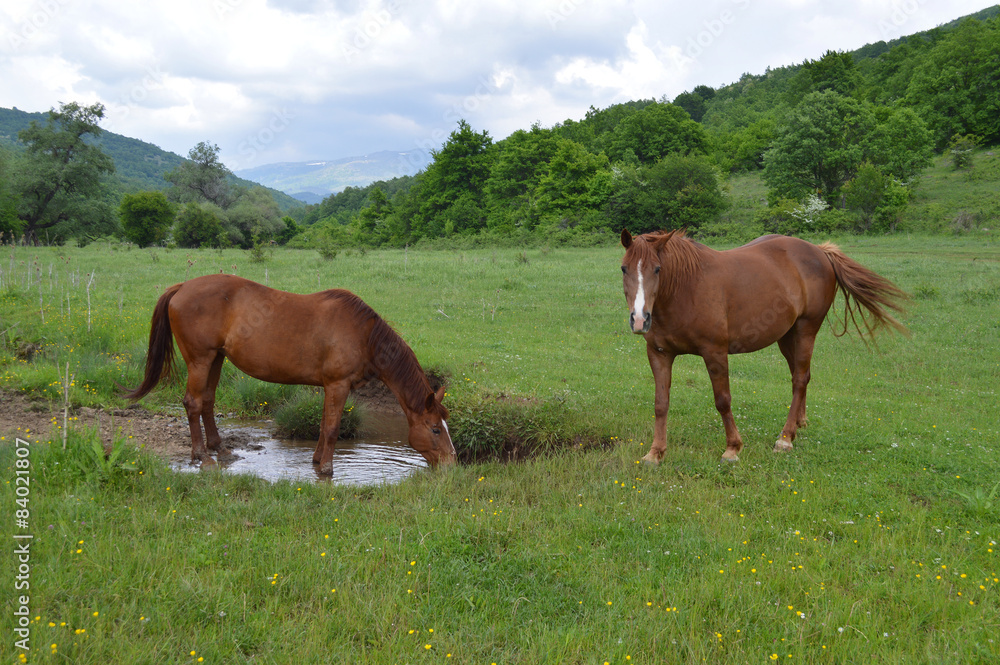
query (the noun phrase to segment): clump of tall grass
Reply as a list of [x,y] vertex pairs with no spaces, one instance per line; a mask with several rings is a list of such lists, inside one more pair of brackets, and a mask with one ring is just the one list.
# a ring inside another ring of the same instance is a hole
[[[323,408],[323,392],[315,389],[301,389],[288,400],[274,409],[273,416],[277,434],[281,437],[299,439],[319,439]],[[363,417],[363,409],[350,397],[344,407],[341,419],[339,438],[353,438],[360,428]]]

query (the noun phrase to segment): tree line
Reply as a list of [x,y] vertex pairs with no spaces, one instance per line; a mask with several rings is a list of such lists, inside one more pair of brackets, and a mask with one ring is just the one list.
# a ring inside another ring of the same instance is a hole
[[864,232],[891,230],[934,153],[967,154],[969,146],[1000,144],[1000,20],[995,18],[971,19],[885,44],[870,45],[852,54],[829,51],[819,59],[743,77],[736,83],[716,89],[702,84],[669,100],[641,100],[590,111],[580,121],[568,120],[546,129],[536,125],[497,141],[461,120],[425,171],[413,177],[346,190],[309,209],[305,221],[313,225],[296,243],[309,245],[324,242],[399,245],[458,234],[500,239],[525,235],[582,242],[628,228],[638,232],[683,226],[694,232],[718,219],[726,208],[725,183],[732,174],[759,172],[768,188],[765,228],[787,233],[826,228]]
[[759,173],[767,187],[766,228],[791,234],[809,229],[884,231],[893,228],[933,154],[951,150],[958,162],[973,146],[1000,144],[1000,18],[974,19],[848,53],[829,51],[819,59],[743,77],[727,87],[698,86],[673,98],[639,100],[588,111],[581,120],[568,120],[547,128],[536,124],[498,141],[462,120],[420,174],[345,190],[291,217],[282,217],[267,189],[236,187],[212,143],[198,143],[183,162],[163,175],[171,185],[163,192],[132,192],[114,205],[101,186],[115,166],[86,137],[99,135],[103,106],[66,105],[19,133],[23,154],[0,150],[0,230],[50,243],[116,232],[142,244],[170,241],[182,246],[247,246],[272,241],[317,247],[401,245],[440,238],[465,237],[491,242],[517,242],[529,238],[580,243],[601,242],[624,227],[636,232],[684,226],[694,233],[716,222],[727,207],[726,182],[734,173]]
[[262,187],[245,187],[237,184],[230,170],[219,160],[219,147],[203,141],[190,150],[188,158],[159,176],[166,181],[167,189],[121,192],[114,187],[115,164],[96,141],[103,133],[100,125],[105,109],[100,103],[86,106],[71,102],[50,111],[43,122],[33,121],[17,135],[23,151],[0,148],[0,230],[5,240],[59,244],[74,238],[80,244],[101,236],[119,236],[143,246],[171,241],[182,247],[251,247],[262,242],[287,240],[297,228],[291,218],[283,217],[270,191]]

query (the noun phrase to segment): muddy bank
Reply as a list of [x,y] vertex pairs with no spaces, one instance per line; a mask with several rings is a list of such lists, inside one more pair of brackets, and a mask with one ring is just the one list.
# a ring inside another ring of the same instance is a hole
[[[100,428],[102,440],[107,444],[111,443],[113,434],[127,437],[173,464],[190,460],[191,444],[187,419],[179,402],[176,415],[153,412],[138,404],[119,409],[70,408],[68,425],[70,429]],[[43,441],[60,441],[62,437],[63,409],[61,404],[44,400],[33,400],[16,391],[0,389],[0,435],[8,438],[19,437]],[[354,392],[354,397],[372,414],[401,415],[402,411],[391,392],[379,381],[374,381]],[[220,424],[220,435],[229,454],[238,457],[260,449],[260,440],[263,436],[261,427],[227,426]]]

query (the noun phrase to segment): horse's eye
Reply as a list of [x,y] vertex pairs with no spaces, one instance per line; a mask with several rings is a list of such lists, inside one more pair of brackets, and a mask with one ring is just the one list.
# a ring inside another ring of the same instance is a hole
[[660,266],[656,266],[654,269],[654,274],[659,274],[660,272]]
[[621,269],[623,273],[627,273],[627,269],[626,266],[622,265],[621,268]]
[[441,431],[440,428],[436,427],[432,427],[431,429],[432,433],[436,435],[440,435]]

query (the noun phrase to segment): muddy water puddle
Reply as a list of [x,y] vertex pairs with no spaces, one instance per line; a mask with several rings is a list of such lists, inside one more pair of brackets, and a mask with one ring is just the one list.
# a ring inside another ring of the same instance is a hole
[[[277,439],[267,423],[248,423],[236,421],[220,421],[219,428],[225,442],[228,433],[238,430],[242,437],[250,439],[245,445],[233,451],[234,459],[221,461],[219,465],[226,473],[251,474],[270,481],[286,480],[295,481],[321,481],[347,485],[369,485],[399,482],[417,470],[428,466],[424,458],[407,444],[408,427],[404,416],[379,414],[368,418],[357,438],[337,441],[334,457],[332,477],[317,474],[318,467],[311,462],[316,441]],[[180,471],[198,471],[200,467],[184,462],[174,462],[171,467]]]

